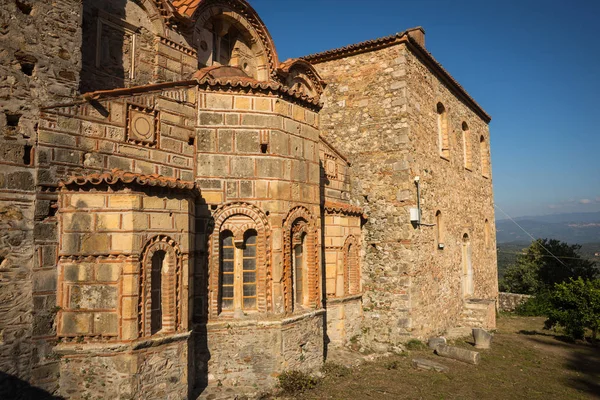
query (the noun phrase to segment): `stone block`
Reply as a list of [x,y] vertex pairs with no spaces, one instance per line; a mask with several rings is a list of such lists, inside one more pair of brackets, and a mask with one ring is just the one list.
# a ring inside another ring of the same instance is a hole
[[446,338],[442,337],[433,337],[428,339],[428,347],[434,350],[440,345],[447,345]]
[[138,274],[124,274],[122,277],[122,296],[137,296],[139,292],[138,281]]
[[111,249],[114,252],[122,252],[127,254],[135,252],[139,250],[141,244],[139,243],[138,236],[134,233],[121,233],[117,234],[112,234]]
[[8,189],[29,190],[29,191],[34,189],[35,185],[34,179],[32,173],[27,171],[19,171],[6,174],[5,185]]
[[69,292],[69,303],[68,308],[75,309],[115,309],[117,306],[118,291],[116,286],[108,285],[71,285]]
[[122,209],[128,209],[136,210],[140,209],[141,205],[141,198],[139,195],[127,194],[112,194],[108,196],[109,200],[109,208]]
[[213,109],[224,109],[231,110],[233,106],[233,99],[231,95],[226,95],[207,93],[206,96],[206,108]]
[[[127,170],[125,171],[131,170],[132,166],[132,160],[126,158],[114,156],[108,156],[107,161],[108,169],[116,169]],[[112,148],[110,151],[112,152]]]
[[137,320],[123,320],[121,323],[121,338],[124,340],[133,340],[138,338],[138,327]]
[[94,314],[93,323],[93,331],[95,335],[116,336],[118,333],[118,317],[116,313],[104,312],[106,313],[98,313]]
[[[146,214],[142,213],[132,213],[122,213],[122,222],[121,229],[128,231],[142,231],[148,229],[148,219]],[[144,205],[146,204],[144,201]]]
[[105,204],[106,196],[102,194],[86,193],[84,194],[75,194],[71,195],[70,200],[70,205],[78,209],[95,208],[104,208]]
[[436,354],[440,356],[450,358],[468,363],[475,365],[479,363],[480,359],[480,353],[461,348],[445,345],[438,345],[435,350]]
[[153,196],[143,197],[143,209],[147,210],[148,209],[164,209],[165,207],[165,202],[164,198],[156,197]]
[[235,96],[235,106],[234,108],[238,110],[248,110],[252,108],[252,98],[249,97]]
[[426,359],[419,358],[417,359],[413,359],[412,362],[413,367],[424,370],[430,370],[438,372],[445,372],[443,373],[449,372],[449,368],[443,365],[433,361]]
[[96,225],[96,231],[113,231],[121,229],[121,214],[116,213],[112,214],[108,213],[98,213],[96,217],[97,218]]
[[270,98],[255,97],[254,100],[254,109],[258,111],[271,111],[271,104],[272,102]]
[[261,180],[259,181],[255,181],[255,197],[259,199],[262,199],[267,198],[268,194],[268,181]]
[[289,139],[289,135],[281,131],[273,130],[270,135],[270,150],[271,154],[282,155],[289,155],[289,147],[288,143]]
[[480,328],[474,328],[472,331],[475,344],[475,348],[482,349],[488,349],[490,348],[493,335],[485,330]]
[[121,310],[121,314],[122,318],[127,319],[132,319],[138,317],[138,297],[123,297],[122,300]]
[[224,156],[211,155],[199,154],[198,157],[197,173],[199,176],[203,176],[220,177],[228,175],[228,157]]
[[60,251],[61,255],[74,255],[79,253],[80,245],[80,234],[71,234],[61,233]]
[[167,230],[173,230],[173,218],[167,213],[152,213],[150,216],[150,229]]
[[121,265],[114,263],[99,263],[95,265],[96,281],[101,282],[117,282],[120,276],[121,272]]
[[240,184],[240,197],[245,198],[249,198],[253,196],[253,182],[251,181],[241,181]]
[[233,143],[234,131],[230,130],[218,130],[218,151],[221,153],[231,153],[233,150]]
[[250,177],[254,176],[254,159],[249,157],[243,157],[239,156],[241,157],[236,157],[231,160],[231,175],[237,177]]
[[259,136],[258,131],[252,130],[237,130],[236,133],[236,151],[239,153],[260,153]]
[[207,204],[222,204],[223,202],[223,192],[205,191],[202,194],[202,198],[204,199]]
[[262,178],[283,178],[282,161],[278,159],[268,158],[257,158],[257,175]]
[[33,292],[49,292],[56,291],[57,285],[57,274],[55,270],[48,270],[44,271],[37,271],[33,273]]
[[57,233],[57,228],[56,223],[52,222],[36,222],[34,226],[34,235],[37,240],[55,241],[58,238]]
[[84,263],[78,264],[66,264],[61,266],[64,272],[63,278],[67,282],[76,282],[89,281],[93,280],[94,276],[94,264]]
[[92,332],[92,313],[76,312],[71,312],[63,311],[61,314],[61,325],[59,335],[64,336],[69,336],[86,335]]
[[224,122],[224,115],[220,113],[208,112],[200,112],[199,115],[199,125],[206,126],[218,125],[222,125]]
[[81,250],[81,254],[109,254],[111,247],[110,235],[105,234],[96,233],[98,234],[80,234]]

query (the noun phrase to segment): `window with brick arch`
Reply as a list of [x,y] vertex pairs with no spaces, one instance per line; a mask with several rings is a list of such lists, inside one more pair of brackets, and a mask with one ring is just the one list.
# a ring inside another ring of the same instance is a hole
[[180,285],[179,275],[181,267],[181,257],[177,246],[171,239],[165,236],[157,236],[150,241],[145,252],[141,265],[139,303],[139,332],[141,337],[167,333],[176,332],[181,322],[178,313],[178,289]]
[[462,126],[462,132],[463,148],[464,168],[468,170],[472,170],[472,150],[470,140],[470,131],[467,123],[463,121]]
[[488,178],[490,174],[490,170],[489,153],[487,144],[484,135],[480,136],[480,151],[481,165],[482,175],[487,178]]
[[448,115],[447,111],[445,107],[442,103],[437,103],[437,119],[438,137],[439,153],[441,157],[448,159],[450,158],[449,128],[448,119]]
[[355,294],[359,293],[360,289],[359,276],[358,257],[358,247],[354,244],[351,243],[348,245],[346,257],[347,263],[347,278],[348,276],[347,294]]
[[158,333],[162,328],[162,283],[163,265],[167,253],[161,250],[154,253],[151,260],[150,299],[151,304],[150,308],[151,318],[151,334]]
[[257,310],[257,232],[254,230],[247,230],[243,237],[243,242],[239,243],[235,242],[233,233],[230,231],[225,231],[221,234],[220,279],[220,308],[221,312],[233,311],[238,312]]
[[299,232],[299,234],[295,235],[293,245],[292,259],[293,271],[293,288],[294,286],[293,294],[294,300],[293,302],[294,306],[302,306],[306,303],[305,294],[306,292],[304,287],[306,278],[306,245],[305,241],[306,235],[304,232]]

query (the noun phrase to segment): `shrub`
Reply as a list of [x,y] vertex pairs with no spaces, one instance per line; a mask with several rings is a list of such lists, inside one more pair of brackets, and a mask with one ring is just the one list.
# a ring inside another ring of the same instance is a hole
[[554,289],[550,294],[549,298],[550,308],[548,312],[548,318],[545,324],[547,329],[559,325],[563,327],[567,335],[573,339],[583,339],[586,328],[591,330],[592,334],[592,341],[595,341],[596,335],[600,330],[600,280],[584,280],[580,277],[576,280],[572,279],[568,282],[556,284]]
[[318,384],[318,379],[304,372],[295,370],[291,370],[282,372],[278,377],[280,389],[285,393],[289,394],[293,394],[300,393],[313,388]]
[[343,365],[331,362],[325,362],[321,368],[321,370],[326,376],[339,378],[340,377],[348,376],[351,372],[351,369]]
[[421,341],[417,339],[412,339],[407,342],[405,346],[407,350],[423,350],[427,348],[427,345],[425,344]]
[[530,298],[516,307],[514,312],[518,315],[525,316],[547,316],[550,308],[551,307],[549,299],[550,295],[548,291],[543,291]]

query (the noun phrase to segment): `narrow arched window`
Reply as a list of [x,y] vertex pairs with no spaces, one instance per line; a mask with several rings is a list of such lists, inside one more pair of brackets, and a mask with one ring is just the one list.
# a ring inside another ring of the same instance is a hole
[[220,262],[221,266],[220,283],[220,303],[222,311],[230,310],[234,310],[234,290],[235,254],[235,248],[233,238],[233,233],[229,231],[224,231],[221,236],[221,258]]
[[481,163],[482,175],[487,178],[490,174],[490,170],[489,153],[486,141],[483,135],[480,138],[480,151]]
[[294,291],[294,305],[300,306],[304,305],[305,301],[304,296],[305,292],[304,288],[305,278],[305,239],[306,233],[301,233],[294,239],[292,256]]
[[467,123],[463,121],[462,126],[462,132],[463,148],[464,168],[470,170],[472,169],[472,152],[470,140],[470,131]]
[[242,266],[243,270],[243,294],[243,310],[254,310],[257,306],[257,233],[253,229],[245,233],[244,248],[242,252],[243,260]]
[[221,235],[221,250],[220,293],[220,301],[221,311],[234,311],[239,312],[253,310],[257,310],[257,234],[255,230],[247,230],[244,235],[243,241],[235,242],[232,231],[224,231]]
[[349,244],[347,251],[347,274],[349,282],[348,283],[348,294],[356,294],[360,291],[358,264],[358,250],[355,244]]
[[436,222],[435,227],[435,233],[436,247],[441,250],[444,249],[444,228],[442,214],[440,210],[438,210],[435,215]]
[[449,159],[450,155],[449,134],[448,130],[449,130],[447,113],[446,109],[442,103],[437,103],[437,116],[438,138],[439,152],[440,156]]
[[471,247],[470,240],[468,234],[464,234],[462,241],[462,280],[463,296],[467,297],[473,295],[474,291],[473,276],[473,271],[471,255]]
[[150,314],[151,326],[150,333],[154,334],[158,332],[162,329],[162,282],[163,267],[166,255],[165,251],[156,251],[153,255],[151,259],[150,293]]

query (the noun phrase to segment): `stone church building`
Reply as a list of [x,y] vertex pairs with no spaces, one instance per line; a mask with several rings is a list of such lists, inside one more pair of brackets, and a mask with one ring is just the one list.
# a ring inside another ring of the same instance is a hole
[[334,349],[353,345],[382,353],[412,338],[461,332],[473,326],[494,327],[497,292],[496,251],[489,140],[489,116],[427,51],[423,28],[296,59],[279,60],[272,38],[258,15],[246,0],[0,0],[0,398],[17,397],[24,385],[72,399],[179,399],[195,397],[208,387],[269,388],[284,369],[316,370]]

